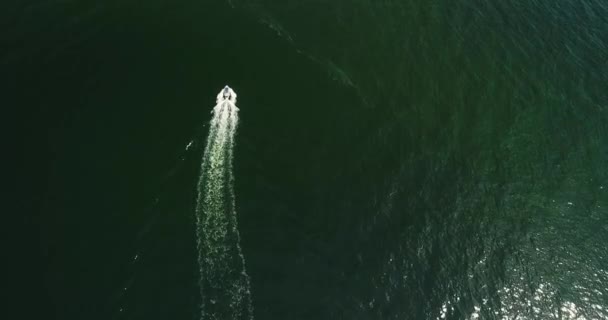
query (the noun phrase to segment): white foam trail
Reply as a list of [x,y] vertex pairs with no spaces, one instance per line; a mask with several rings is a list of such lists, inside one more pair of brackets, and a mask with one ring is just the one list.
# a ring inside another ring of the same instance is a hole
[[245,262],[240,245],[235,206],[234,179],[232,167],[234,140],[238,124],[238,109],[236,105],[236,93],[226,86],[217,96],[217,103],[212,112],[214,115],[211,121],[209,133],[201,167],[196,211],[197,219],[197,242],[199,254],[200,280],[200,287],[202,299],[201,310],[201,319],[225,320],[230,319],[253,319],[253,310],[250,289],[250,281],[245,268]]

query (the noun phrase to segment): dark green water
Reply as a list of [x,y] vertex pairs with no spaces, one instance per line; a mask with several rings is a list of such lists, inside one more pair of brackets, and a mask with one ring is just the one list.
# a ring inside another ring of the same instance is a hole
[[18,253],[29,289],[11,291],[14,296],[29,301],[20,318],[73,319],[200,319],[200,299],[195,231],[196,184],[215,95],[227,83],[239,93],[240,122],[234,153],[235,194],[241,245],[251,283],[254,319],[608,319],[608,4],[599,0],[529,1],[360,1],[157,1],[107,1],[97,4],[72,1],[29,1],[1,3],[0,66],[7,105],[23,112],[22,177],[13,189],[27,195],[21,208],[35,215],[26,222],[33,228],[35,256],[25,249]]

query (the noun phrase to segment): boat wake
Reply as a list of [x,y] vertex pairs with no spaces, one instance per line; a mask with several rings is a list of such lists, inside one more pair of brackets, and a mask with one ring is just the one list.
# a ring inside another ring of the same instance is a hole
[[245,261],[240,245],[235,206],[234,179],[232,168],[234,141],[238,123],[238,109],[236,105],[236,93],[227,85],[217,96],[216,105],[212,110],[213,116],[202,161],[200,176],[198,184],[198,195],[196,209],[197,226],[196,231],[200,273],[200,289],[202,298],[201,311],[201,320],[253,319],[253,311],[250,288],[250,280],[245,268]]

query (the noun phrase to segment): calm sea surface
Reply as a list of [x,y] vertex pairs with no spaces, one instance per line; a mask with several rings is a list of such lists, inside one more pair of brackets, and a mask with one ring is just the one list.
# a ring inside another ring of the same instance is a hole
[[234,150],[234,185],[240,244],[250,280],[254,319],[268,319],[608,319],[608,3],[599,0],[527,1],[360,0],[100,1],[37,0],[0,4],[0,72],[8,79],[3,88],[8,106],[26,113],[23,147],[27,177],[14,187],[32,197],[23,208],[34,213],[34,242],[41,259],[22,253],[36,290],[14,291],[17,296],[32,300],[20,318],[70,319],[199,319],[201,314],[195,225],[196,186],[216,94],[228,83],[237,93],[240,119]]

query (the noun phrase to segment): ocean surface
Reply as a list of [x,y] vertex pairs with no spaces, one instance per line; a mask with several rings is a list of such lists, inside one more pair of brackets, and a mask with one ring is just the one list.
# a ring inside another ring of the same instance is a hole
[[[251,306],[224,319],[336,320],[341,319],[608,319],[608,3],[600,0],[458,0],[291,0],[109,1],[31,0],[0,3],[0,73],[5,107],[23,112],[20,140],[22,177],[12,190],[26,195],[19,212],[29,215],[31,251],[15,249],[17,266],[28,274],[17,278],[30,286],[9,291],[28,302],[15,319],[107,320],[114,319],[215,319],[209,305],[231,310],[221,294],[202,305],[209,265],[216,266],[201,249],[201,237],[210,234],[196,220],[207,215],[199,185],[205,183],[204,164],[217,94],[228,84],[238,95],[238,130],[231,130],[230,161],[217,162],[231,173],[211,188],[231,190],[234,234],[224,257],[238,266],[224,277],[243,276],[248,290],[237,291],[236,301],[250,301]],[[220,291],[223,281],[210,284]]]

